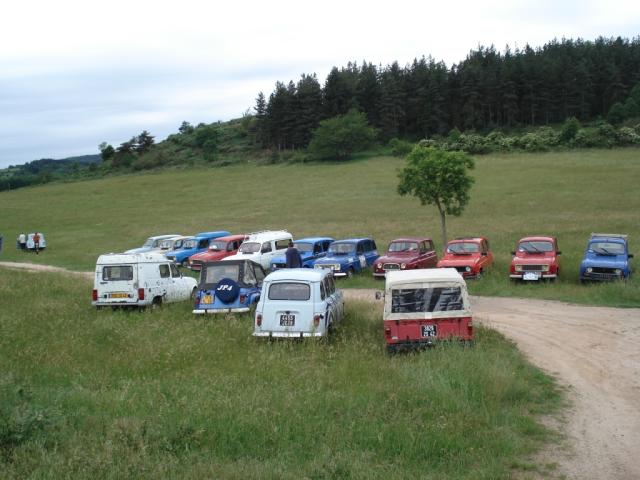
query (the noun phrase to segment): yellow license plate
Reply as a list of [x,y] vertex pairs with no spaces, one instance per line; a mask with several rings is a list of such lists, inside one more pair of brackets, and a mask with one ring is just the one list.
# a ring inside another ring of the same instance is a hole
[[130,296],[126,293],[111,293],[110,296],[110,298],[127,298]]
[[204,295],[201,303],[206,304],[212,304],[213,302],[213,296],[211,295]]

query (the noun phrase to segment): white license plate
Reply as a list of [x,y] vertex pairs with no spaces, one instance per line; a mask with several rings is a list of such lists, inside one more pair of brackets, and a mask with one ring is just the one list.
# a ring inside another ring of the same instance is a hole
[[436,337],[437,335],[437,329],[436,325],[421,325],[421,336],[424,337]]
[[535,281],[539,280],[540,276],[540,274],[535,272],[525,272],[523,276],[523,280],[530,281]]
[[280,326],[294,326],[295,324],[295,315],[293,314],[281,314],[280,317]]

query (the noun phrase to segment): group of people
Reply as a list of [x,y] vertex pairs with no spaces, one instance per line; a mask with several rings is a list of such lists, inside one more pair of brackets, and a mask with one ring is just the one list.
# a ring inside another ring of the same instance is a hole
[[[17,245],[20,250],[27,250],[27,246],[28,236],[24,233],[20,233],[17,238]],[[33,248],[37,254],[39,254],[40,248],[40,242],[41,238],[39,233],[35,232],[31,238],[33,242]]]

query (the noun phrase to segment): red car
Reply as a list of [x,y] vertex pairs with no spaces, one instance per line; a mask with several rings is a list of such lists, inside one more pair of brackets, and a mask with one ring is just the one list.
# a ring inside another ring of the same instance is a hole
[[493,262],[493,254],[489,245],[489,241],[484,237],[469,237],[467,238],[458,238],[447,243],[444,256],[437,264],[437,268],[454,268],[465,278],[478,278],[492,266]]
[[373,271],[374,277],[385,277],[386,272],[390,270],[404,270],[430,268],[435,268],[438,260],[432,240],[427,237],[408,237],[395,239],[391,242],[385,255],[381,256],[375,261]]
[[514,256],[511,262],[510,269],[510,278],[528,281],[537,281],[543,279],[548,279],[555,280],[559,274],[560,269],[558,256],[562,253],[558,250],[557,238],[549,236],[533,236],[520,239],[516,251],[510,252]]
[[188,266],[191,270],[200,271],[203,263],[210,261],[217,261],[237,253],[240,246],[246,238],[246,235],[232,235],[218,238],[211,242],[207,251],[191,256],[188,262]]

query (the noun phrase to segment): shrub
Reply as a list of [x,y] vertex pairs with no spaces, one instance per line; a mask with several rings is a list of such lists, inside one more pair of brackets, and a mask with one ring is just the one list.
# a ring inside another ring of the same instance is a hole
[[580,123],[575,117],[571,117],[565,121],[561,129],[560,136],[560,140],[564,142],[570,142],[574,138],[581,127]]
[[320,122],[320,126],[313,131],[312,138],[308,148],[309,152],[314,156],[321,159],[328,159],[345,160],[350,158],[353,153],[364,150],[372,144],[375,139],[376,131],[367,122],[366,115],[352,108],[347,114],[328,119]]
[[618,132],[618,142],[622,145],[640,144],[640,136],[633,128],[627,127],[621,127]]
[[407,141],[398,139],[399,138],[392,138],[388,144],[391,150],[391,155],[398,157],[403,157],[409,154],[413,148],[413,144]]

